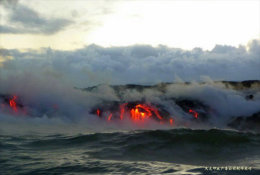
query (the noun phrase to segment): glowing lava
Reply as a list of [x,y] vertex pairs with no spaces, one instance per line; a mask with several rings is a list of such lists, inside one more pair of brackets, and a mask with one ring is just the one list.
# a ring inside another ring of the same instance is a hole
[[17,112],[17,104],[15,100],[17,99],[17,96],[14,95],[12,98],[12,99],[9,100],[9,104],[12,109],[16,112]]
[[112,112],[108,117],[108,121],[110,121],[112,117]]
[[[137,122],[142,122],[148,119],[154,119],[158,121],[162,124],[169,123],[167,124],[173,125],[174,123],[174,122],[173,118],[165,117],[162,116],[157,108],[150,105],[143,104],[123,103],[119,105],[119,115],[117,112],[114,116],[113,115],[112,113],[109,113],[108,117],[106,117],[108,122],[112,120],[112,115],[113,117],[113,118],[122,120],[126,117],[130,118],[132,121]],[[98,107],[95,112],[98,117],[102,117],[102,113],[105,111],[102,112]]]
[[173,119],[170,119],[169,121],[172,126],[174,121],[173,120]]
[[[156,117],[158,121],[159,120],[161,124],[164,124],[165,118],[160,115],[158,109],[152,106],[149,106],[145,104],[138,104],[128,109],[128,110],[130,114],[130,118],[134,121],[137,122],[141,122],[147,119],[153,118]],[[125,114],[125,111],[127,111],[126,106],[127,108],[128,103],[123,103],[125,104],[120,105],[120,119],[122,120]],[[174,121],[171,117],[168,121],[171,124],[169,125],[173,125]]]
[[96,115],[100,117],[100,110],[98,108],[96,112],[98,114]]
[[160,120],[164,119],[163,118],[159,113],[157,109],[146,105],[144,104],[138,104],[133,108],[132,108],[130,112],[131,116],[131,117],[134,121],[138,121],[150,118],[152,115],[154,113],[156,117]]
[[123,120],[125,111],[125,108],[128,103],[123,103],[125,104],[121,104],[120,107],[120,119]]
[[195,111],[191,109],[189,109],[189,113],[191,113],[197,120],[198,116],[198,113]]

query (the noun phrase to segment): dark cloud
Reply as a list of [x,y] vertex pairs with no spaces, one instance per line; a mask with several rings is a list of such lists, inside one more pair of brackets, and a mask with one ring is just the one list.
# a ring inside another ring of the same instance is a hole
[[20,33],[24,33],[20,30],[18,30],[18,29],[13,27],[0,25],[0,33],[6,33],[6,34],[10,33],[15,34]]
[[22,34],[27,33],[40,34],[44,34],[48,35],[53,34],[62,30],[68,26],[73,23],[73,22],[67,19],[59,18],[46,18],[42,16],[38,13],[32,9],[20,4],[19,4],[12,8],[6,6],[9,12],[8,26],[0,26],[0,33]]
[[103,83],[119,84],[134,83],[139,83],[143,84],[150,83],[166,82],[173,81],[177,76],[184,81],[198,81],[203,77],[207,76],[214,80],[237,80],[260,79],[260,59],[259,55],[260,47],[259,39],[249,42],[248,51],[245,46],[235,47],[218,45],[210,51],[205,51],[199,48],[194,49],[189,51],[180,49],[170,48],[164,46],[154,47],[142,45],[138,46],[118,47],[103,48],[96,45],[91,45],[82,49],[71,51],[60,51],[49,49],[44,49],[39,52],[35,51],[21,52],[17,50],[9,50],[1,53],[7,53],[14,59],[3,62],[2,73],[6,70],[13,68],[11,73],[29,71],[40,74],[48,72],[56,75],[60,75],[74,84],[72,85],[83,87]]
[[18,2],[18,0],[0,0],[0,4],[2,4],[4,6],[8,7],[12,7],[16,6],[16,5]]

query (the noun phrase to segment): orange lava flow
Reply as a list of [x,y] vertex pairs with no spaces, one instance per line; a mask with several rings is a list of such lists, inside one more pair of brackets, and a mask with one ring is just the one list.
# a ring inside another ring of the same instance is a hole
[[148,118],[152,116],[152,111],[151,113],[150,107],[149,107],[145,105],[139,104],[137,105],[133,108],[131,110],[131,118],[136,121],[141,120],[147,119]]
[[16,112],[17,112],[17,105],[15,100],[17,99],[17,96],[13,96],[12,99],[9,100],[9,104],[12,109]]
[[108,121],[110,121],[112,117],[112,112],[108,117]]
[[197,120],[198,116],[198,113],[195,111],[191,109],[189,109],[189,113],[191,113]]
[[[124,104],[120,104],[119,109],[120,110],[119,113],[120,120],[122,120],[126,117],[129,117],[132,121],[137,122],[141,122],[147,119],[154,118],[152,119],[157,118],[160,122],[161,124],[168,123],[171,125],[175,124],[174,123],[174,118],[166,119],[160,115],[160,113],[158,109],[152,106],[144,104],[139,104],[133,105],[135,106],[129,105],[131,106],[130,108],[128,103],[122,103]],[[100,108],[96,110],[96,114],[99,118],[100,117],[102,116]],[[113,114],[111,113],[110,112],[107,118],[107,121],[111,121],[112,119]],[[117,118],[116,116],[115,119]]]
[[154,108],[155,107],[148,106],[144,104],[138,104],[133,108],[131,109],[130,114],[131,118],[135,121],[142,121],[142,120],[150,118],[153,114],[154,113],[156,117],[160,120],[163,120],[163,118],[159,113],[158,109]]

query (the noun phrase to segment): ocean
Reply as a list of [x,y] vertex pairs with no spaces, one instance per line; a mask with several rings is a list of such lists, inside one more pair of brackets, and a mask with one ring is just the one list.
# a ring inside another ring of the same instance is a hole
[[252,133],[247,132],[243,133],[235,131],[214,129],[206,130],[178,129],[172,129],[170,130],[138,130],[118,132],[82,134],[72,135],[59,134],[53,135],[41,135],[37,134],[17,136],[11,135],[0,135],[0,174],[5,175],[12,174],[23,175],[27,174],[38,175],[46,174],[50,175],[59,174],[69,175],[76,174],[162,174],[239,174],[244,175],[246,174],[255,175],[260,173],[260,134]]
[[171,83],[164,83],[150,86],[136,85],[126,85],[116,86],[102,85],[83,89],[62,87],[47,90],[40,86],[27,91],[23,89],[19,91],[3,91],[0,95],[0,175],[41,175],[112,174],[141,174],[145,175],[156,174],[196,175],[207,174],[260,175],[260,81],[245,81],[243,82]]

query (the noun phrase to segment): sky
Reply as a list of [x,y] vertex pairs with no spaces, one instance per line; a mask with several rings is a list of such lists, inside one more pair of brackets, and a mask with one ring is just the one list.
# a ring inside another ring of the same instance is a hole
[[191,49],[198,47],[209,50],[214,48],[216,44],[233,46],[246,45],[251,40],[260,38],[260,0],[223,0],[217,1],[211,0],[207,1],[203,0],[164,0],[160,1],[152,0],[142,0],[138,1],[122,0],[53,0],[0,0],[0,13],[1,17],[0,30],[0,47],[7,49],[38,49],[45,47],[60,50],[75,50],[93,44],[105,47],[120,46],[126,46],[138,44],[155,46],[162,45],[170,47],[186,49]]
[[101,84],[127,84],[131,83],[144,84],[153,84],[162,82],[187,81],[230,80],[234,81],[251,80],[260,80],[260,0],[221,0],[217,1],[211,0],[205,1],[195,0],[191,1],[185,0],[160,1],[150,0],[131,1],[113,0],[36,0],[0,0],[0,88],[4,86],[11,87],[15,81],[19,82],[19,87],[25,82],[45,82],[52,81],[69,84],[73,87],[86,87]]
[[[260,93],[254,94],[254,100],[246,100],[239,92],[212,85],[212,81],[229,81],[260,80],[260,0],[0,0],[0,103],[2,95],[17,95],[26,109],[29,109],[29,116],[39,116],[43,117],[30,120],[19,116],[11,118],[2,111],[0,104],[0,133],[2,128],[12,132],[32,128],[49,131],[49,127],[56,131],[63,128],[70,131],[78,127],[63,125],[63,121],[76,121],[78,117],[85,120],[91,110],[102,102],[107,103],[120,100],[116,94],[108,85],[123,85],[127,84],[150,85],[166,82],[192,82],[190,86],[185,86],[181,83],[169,87],[165,92],[165,96],[161,96],[162,92],[150,89],[144,92],[128,91],[122,94],[122,101],[145,101],[164,106],[172,112],[173,116],[183,116],[185,112],[176,107],[170,99],[175,99],[183,96],[209,104],[218,116],[212,119],[231,119],[227,116],[247,116],[259,111]],[[104,129],[107,123],[95,125],[90,116],[85,122],[79,121],[83,129],[98,128]],[[100,85],[95,92],[82,91],[77,89]],[[208,82],[203,85],[196,82]]]

